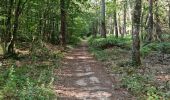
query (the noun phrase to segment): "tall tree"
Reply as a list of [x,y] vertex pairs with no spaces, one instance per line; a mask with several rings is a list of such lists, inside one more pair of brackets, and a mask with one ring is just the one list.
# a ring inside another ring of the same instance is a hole
[[11,24],[12,17],[12,12],[14,4],[14,0],[10,0],[9,3],[9,7],[7,11],[7,15],[6,24],[6,28],[5,39],[6,37],[5,42],[5,48],[4,46],[5,50],[4,48],[5,55],[9,54],[10,52],[9,48],[8,50],[10,42],[10,41],[12,37],[11,38],[12,32],[11,33],[12,23]]
[[115,30],[114,28],[115,32],[115,37],[119,38],[118,37],[118,29],[117,16],[117,11],[116,7],[117,9],[116,0],[114,0],[114,24]]
[[161,41],[163,41],[161,34],[162,31],[160,23],[159,12],[159,5],[158,7],[159,0],[155,0],[155,10],[156,8],[155,12],[155,16],[156,24],[155,22],[156,34],[156,38],[155,36],[156,40]]
[[101,9],[102,15],[101,26],[102,30],[101,28],[101,33],[102,37],[106,38],[106,30],[105,17],[105,0],[102,0],[101,7],[102,5]]
[[60,4],[61,18],[61,32],[60,33],[62,37],[60,38],[62,38],[61,41],[63,43],[61,43],[64,48],[66,44],[66,3],[65,2],[67,1],[61,0],[60,0]]
[[148,35],[147,42],[151,42],[152,41],[153,29],[153,0],[149,0],[148,3],[149,1],[149,13],[148,22],[148,26],[146,27],[148,27],[147,31]]
[[170,27],[170,1],[168,1],[169,13],[169,29]]
[[124,14],[123,23],[124,21],[123,26],[123,34],[126,34],[126,21],[127,13],[126,15],[127,11],[127,1],[125,0],[124,3]]
[[133,23],[133,26],[132,30],[133,28],[132,37],[133,42],[132,49],[132,59],[133,65],[137,66],[141,65],[140,52],[140,40],[139,36],[140,30],[140,24],[141,12],[141,8],[142,4],[141,6],[141,0],[135,0],[135,2],[133,14],[133,20],[132,25]]

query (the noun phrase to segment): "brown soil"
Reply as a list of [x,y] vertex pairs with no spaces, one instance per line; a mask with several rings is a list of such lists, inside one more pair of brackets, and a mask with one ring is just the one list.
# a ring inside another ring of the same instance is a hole
[[57,70],[57,75],[59,78],[56,82],[56,87],[55,89],[59,100],[132,100],[131,96],[129,95],[127,91],[121,88],[115,88],[117,84],[119,84],[118,80],[116,80],[117,78],[109,75],[104,66],[101,62],[99,62],[88,52],[88,48],[85,42],[84,41],[81,45],[67,53],[63,61],[62,67],[60,71]]

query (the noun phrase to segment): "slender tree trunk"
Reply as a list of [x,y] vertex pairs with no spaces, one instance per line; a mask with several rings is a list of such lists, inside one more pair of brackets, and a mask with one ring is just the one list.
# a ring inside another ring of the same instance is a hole
[[158,10],[159,12],[158,2],[160,1],[156,0],[155,2],[155,6],[156,10],[155,12],[156,24],[155,22],[156,28],[156,39],[161,42],[162,41],[163,41],[161,34],[162,30],[161,29],[159,15]]
[[[131,27],[132,25],[132,11],[133,7],[132,9],[133,5],[133,1],[135,0],[128,0],[127,4],[128,2],[128,20],[130,21],[128,21],[130,25]],[[127,30],[129,31],[127,32],[131,34],[132,32],[132,30]]]
[[148,26],[148,30],[147,31],[148,35],[147,42],[151,43],[150,42],[152,41],[153,29],[153,0],[149,0],[148,3],[149,1],[149,13]]
[[11,38],[11,42],[9,46],[8,51],[9,52],[13,54],[15,53],[14,48],[15,43],[16,39],[16,36],[18,28],[19,20],[19,16],[21,12],[20,13],[21,7],[20,9],[21,4],[21,0],[19,0],[17,6],[16,10],[15,11],[15,17],[14,22],[13,35]]
[[144,39],[144,32],[143,31],[144,25],[143,20],[144,22],[144,11],[142,11],[141,19],[140,24],[141,22],[141,27],[140,31],[141,35],[141,41],[145,40]]
[[117,8],[116,1],[117,0],[114,0],[114,5],[115,3],[114,8],[114,24],[115,30],[114,28],[115,32],[115,37],[118,38],[118,30],[117,17],[117,13],[116,6]]
[[60,4],[61,16],[61,33],[60,31],[61,35],[61,43],[64,48],[66,44],[66,9],[65,0],[60,0]]
[[125,0],[124,3],[124,12],[123,25],[123,34],[126,34],[126,21],[127,13],[126,15],[127,11],[127,1]]
[[120,37],[124,37],[124,35],[122,31],[121,18],[119,13],[118,16],[119,14],[118,21],[118,28],[119,26],[118,30],[119,28],[119,34],[122,36]]
[[14,3],[14,0],[10,0],[9,3],[10,4],[9,8],[7,12],[8,12],[7,17],[6,26],[6,30],[5,39],[6,37],[5,42],[5,47],[4,52],[5,50],[5,55],[7,55],[11,52],[9,50],[9,46],[11,39],[12,35],[11,37],[12,33],[11,31],[13,30],[11,30],[12,26],[11,22],[12,16],[12,11]]
[[102,10],[101,8],[102,15],[101,26],[102,30],[101,28],[101,33],[102,37],[106,38],[106,30],[105,17],[105,0],[102,0],[102,6],[101,4],[102,8],[101,6]]
[[170,1],[168,2],[169,10],[169,29],[170,27]]
[[141,65],[140,52],[140,40],[139,36],[140,30],[140,24],[141,10],[141,0],[135,0],[134,10],[133,15],[133,24],[132,22],[133,26],[132,30],[133,28],[132,37],[133,42],[132,51],[132,61],[133,65],[137,66]]

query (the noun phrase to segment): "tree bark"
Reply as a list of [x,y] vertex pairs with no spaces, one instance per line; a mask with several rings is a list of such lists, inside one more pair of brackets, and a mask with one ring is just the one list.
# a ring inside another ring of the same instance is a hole
[[132,30],[133,28],[132,37],[133,42],[132,49],[132,62],[134,66],[138,66],[141,65],[140,52],[140,40],[139,36],[140,30],[140,25],[141,11],[141,0],[135,0],[135,3],[133,15],[133,23],[131,24],[133,24],[132,28],[133,26]]
[[148,34],[147,42],[151,43],[150,42],[152,41],[153,29],[153,0],[149,0],[149,13],[148,26],[147,32]]
[[156,11],[155,12],[156,24],[155,22],[156,28],[156,40],[161,42],[162,41],[163,41],[161,34],[162,30],[160,25],[159,12],[158,14],[159,9],[158,4],[158,0],[155,1],[155,5]]
[[101,26],[102,30],[101,28],[101,33],[102,37],[106,38],[106,30],[105,17],[105,0],[102,0],[102,6],[101,4],[102,8],[101,10],[102,14]]
[[168,2],[169,10],[169,29],[170,27],[170,1]]
[[[127,11],[127,1],[125,0],[124,3],[124,12],[123,25],[123,34],[126,34],[126,21],[127,13],[126,15]],[[123,35],[123,37],[124,37],[124,36]]]
[[18,28],[19,20],[19,16],[21,12],[20,9],[21,11],[20,5],[21,7],[21,0],[19,0],[17,6],[16,10],[15,11],[15,17],[14,22],[13,35],[11,35],[12,37],[11,38],[11,42],[9,46],[8,51],[9,53],[14,54],[15,53],[14,48],[15,43],[16,39],[16,35]]
[[114,24],[115,30],[114,28],[115,32],[115,37],[118,38],[118,30],[117,17],[117,12],[116,8],[117,4],[116,6],[116,0],[114,0],[114,5],[115,3],[114,10]]
[[61,33],[60,31],[61,35],[61,44],[64,48],[66,44],[66,9],[65,0],[60,0],[60,4],[61,16]]
[[9,7],[8,11],[6,12],[8,12],[7,16],[6,25],[6,30],[5,39],[6,37],[5,42],[5,47],[4,52],[5,50],[5,55],[8,55],[10,53],[9,50],[9,46],[11,39],[12,32],[11,31],[12,26],[11,22],[12,16],[12,9],[14,4],[14,0],[10,0],[9,3],[10,4]]

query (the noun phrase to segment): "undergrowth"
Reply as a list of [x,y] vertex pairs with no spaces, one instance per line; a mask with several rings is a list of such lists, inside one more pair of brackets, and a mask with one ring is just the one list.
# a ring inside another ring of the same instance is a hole
[[129,49],[131,48],[130,44],[131,46],[131,40],[128,38],[116,38],[112,36],[110,36],[106,38],[99,38],[101,37],[97,38],[92,38],[92,36],[89,40],[89,45],[94,48],[106,49],[109,48],[116,47],[114,46],[126,49],[130,50]]
[[159,42],[154,42],[143,46],[141,49],[141,53],[142,57],[145,57],[153,51],[155,51],[159,53],[170,54],[170,42],[165,42],[157,43]]
[[49,49],[44,46],[45,47],[35,47],[31,54],[19,57],[17,57],[21,59],[5,59],[5,61],[3,61],[3,65],[1,66],[0,73],[0,99],[3,100],[52,100],[56,99],[56,96],[53,90],[53,83],[57,78],[54,74],[54,68],[55,70],[58,66],[59,67],[60,58],[62,57],[62,53]]
[[[108,66],[110,71],[111,69],[113,74],[119,74],[119,79],[121,79],[121,87],[126,88],[127,88],[129,92],[140,100],[168,100],[170,94],[166,89],[167,84],[161,84],[166,87],[163,87],[159,86],[156,84],[155,83],[154,75],[152,75],[152,73],[147,74],[143,74],[142,68],[132,67],[130,61],[130,51],[129,53],[131,41],[128,39],[127,38],[123,39],[117,39],[114,37],[102,38],[96,37],[98,38],[90,38],[89,41],[89,49],[98,60],[103,61],[104,61],[104,63],[110,62],[109,66]],[[170,53],[169,51],[170,49],[170,43],[166,42],[161,42],[163,43],[152,43],[141,47],[141,53],[142,57],[145,57],[153,51],[155,51],[159,53]]]
[[167,99],[168,97],[168,96],[164,91],[162,88],[156,86],[156,84],[155,84],[152,76],[150,75],[143,75],[139,73],[135,72],[133,74],[127,75],[123,77],[122,82],[122,86],[128,89],[128,91],[129,91],[134,95],[138,98],[137,99],[141,100],[145,99],[143,100],[169,100]]

